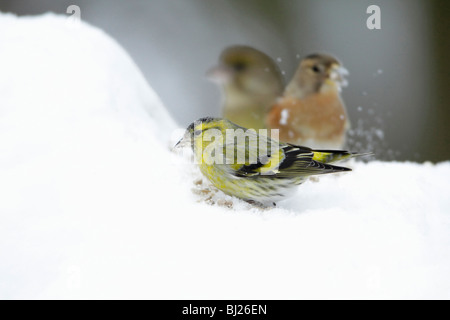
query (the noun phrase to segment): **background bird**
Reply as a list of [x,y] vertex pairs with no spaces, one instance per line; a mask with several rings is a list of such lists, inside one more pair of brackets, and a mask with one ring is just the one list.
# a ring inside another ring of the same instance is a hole
[[248,46],[239,45],[226,48],[221,54],[219,60],[219,65],[209,70],[207,74],[209,78],[222,86],[224,100],[222,112],[222,116],[243,127],[256,129],[265,128],[265,117],[269,109],[274,103],[276,98],[282,94],[284,87],[284,81],[280,71],[276,64],[269,56],[258,50]]
[[[206,178],[216,187],[225,193],[246,200],[266,204],[285,198],[295,191],[295,187],[305,181],[309,176],[335,172],[350,171],[351,169],[332,165],[321,161],[332,162],[361,155],[344,151],[322,151],[280,142],[258,134],[253,130],[247,130],[225,119],[213,118],[202,118],[191,124],[187,129],[184,136],[175,147],[188,144],[192,147],[201,171]],[[229,129],[237,135],[237,139],[225,136],[230,133]],[[251,147],[251,141],[255,141],[254,147]]]
[[305,57],[301,62],[294,76],[286,88],[282,96],[275,104],[267,115],[266,121],[268,128],[279,129],[279,137],[281,141],[308,146],[313,148],[336,149],[342,149],[345,143],[346,133],[350,126],[345,106],[340,95],[341,87],[347,84],[344,77],[348,72],[335,57],[324,54],[313,54]]

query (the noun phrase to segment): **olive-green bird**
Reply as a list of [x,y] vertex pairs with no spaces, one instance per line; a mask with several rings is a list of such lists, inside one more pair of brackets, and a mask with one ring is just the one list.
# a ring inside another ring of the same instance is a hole
[[269,137],[265,134],[259,134],[254,130],[248,130],[225,119],[205,117],[189,125],[182,139],[177,143],[176,147],[188,144],[192,147],[197,162],[203,175],[216,187],[225,193],[249,201],[253,201],[265,204],[280,200],[295,192],[295,187],[305,181],[309,176],[321,174],[348,171],[352,169],[333,165],[329,163],[362,155],[345,151],[329,150],[313,150],[309,148],[280,142]]
[[238,45],[226,48],[221,54],[219,60],[219,64],[208,71],[207,75],[212,80],[216,82],[222,87],[224,100],[222,111],[222,117],[244,127],[257,129],[265,128],[265,115],[278,97],[282,94],[284,87],[284,81],[281,73],[276,63],[268,56],[264,53],[249,46]]

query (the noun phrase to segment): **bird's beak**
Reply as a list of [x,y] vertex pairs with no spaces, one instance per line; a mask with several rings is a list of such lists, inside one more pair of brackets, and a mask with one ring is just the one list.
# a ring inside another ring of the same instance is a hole
[[184,148],[185,147],[190,146],[191,140],[189,132],[186,132],[182,138],[178,141],[172,149],[172,151],[174,151],[178,149]]
[[206,76],[209,80],[214,82],[220,84],[228,83],[231,79],[233,74],[233,71],[228,67],[220,64],[211,68],[207,71]]
[[342,87],[346,87],[348,85],[348,81],[344,78],[349,75],[349,74],[348,70],[339,64],[333,64],[330,69],[329,76],[329,78],[337,84],[339,89]]
[[174,150],[179,148],[183,147],[184,141],[183,141],[184,139],[183,138],[179,140],[172,149]]

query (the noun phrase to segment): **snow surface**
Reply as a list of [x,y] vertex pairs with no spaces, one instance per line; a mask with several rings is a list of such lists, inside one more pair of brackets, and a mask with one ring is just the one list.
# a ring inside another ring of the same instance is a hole
[[173,140],[175,124],[130,58],[116,42],[99,30],[83,23],[78,25],[68,24],[66,18],[49,14],[37,17],[18,17],[0,14],[0,252],[0,298],[116,298],[261,299],[338,298],[450,298],[450,201],[448,194],[450,175],[450,162],[431,164],[385,162],[353,163],[354,172],[321,177],[319,182],[309,181],[299,187],[295,197],[278,203],[277,208],[261,209],[218,192],[211,194],[211,188],[200,183],[198,170],[168,150],[168,141]]

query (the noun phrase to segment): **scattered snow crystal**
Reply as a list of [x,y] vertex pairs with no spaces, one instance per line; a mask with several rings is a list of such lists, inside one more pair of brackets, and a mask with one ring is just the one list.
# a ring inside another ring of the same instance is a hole
[[285,109],[284,108],[281,112],[280,122],[279,120],[280,125],[287,125],[287,121],[289,117],[289,110]]

